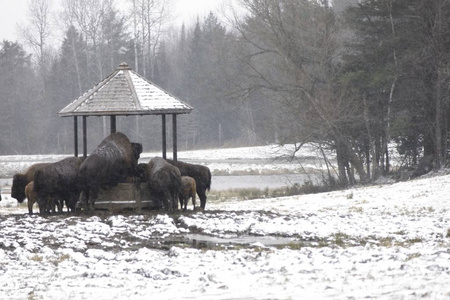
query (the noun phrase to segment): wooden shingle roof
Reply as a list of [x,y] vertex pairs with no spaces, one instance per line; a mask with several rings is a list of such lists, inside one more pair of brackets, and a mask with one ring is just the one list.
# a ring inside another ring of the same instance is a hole
[[101,116],[124,115],[143,115],[166,114],[186,114],[191,112],[193,108],[187,104],[168,93],[132,70],[126,63],[122,63],[112,74],[60,111],[59,115],[63,117],[76,116]]

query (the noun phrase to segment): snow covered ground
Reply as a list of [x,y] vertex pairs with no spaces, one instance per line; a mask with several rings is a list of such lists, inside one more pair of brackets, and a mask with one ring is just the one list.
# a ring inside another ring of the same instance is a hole
[[[207,202],[207,211],[181,213],[170,215],[160,212],[114,215],[103,212],[93,215],[56,215],[45,218],[26,215],[26,206],[19,206],[6,195],[0,205],[0,295],[6,299],[155,299],[436,299],[450,299],[450,195],[447,189],[450,185],[450,174],[391,184],[362,187],[348,190],[312,195],[242,201]],[[263,154],[246,149],[242,156],[216,159],[234,160],[249,155],[245,160],[260,159],[270,160],[271,154]],[[199,155],[213,159],[213,152]]]

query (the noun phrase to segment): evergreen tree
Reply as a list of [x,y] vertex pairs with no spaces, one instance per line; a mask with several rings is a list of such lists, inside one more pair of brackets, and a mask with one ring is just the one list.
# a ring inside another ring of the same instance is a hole
[[[421,151],[428,161],[433,160],[437,168],[445,164],[446,158],[448,123],[446,119],[448,108],[447,100],[448,96],[447,86],[450,78],[445,71],[450,60],[448,53],[450,41],[446,33],[449,31],[450,1],[366,0],[347,10],[347,21],[355,37],[347,52],[351,54],[345,57],[347,71],[346,76],[350,76],[353,86],[357,86],[357,92],[367,103],[373,135],[368,137],[374,143],[380,145],[389,141],[390,137],[399,142],[399,148],[403,154],[410,156],[413,163],[417,162]],[[374,155],[374,164],[380,159],[380,155]],[[381,153],[385,149],[381,148],[376,152]],[[384,163],[387,171],[388,162]]]
[[38,104],[36,100],[37,81],[32,66],[31,55],[27,53],[19,43],[5,40],[1,43],[0,56],[0,64],[3,70],[0,75],[0,103],[2,103],[2,113],[0,117],[0,126],[1,130],[0,145],[0,154],[32,153],[35,143],[40,136],[33,136],[32,126],[36,126],[36,121],[40,118],[36,113]]

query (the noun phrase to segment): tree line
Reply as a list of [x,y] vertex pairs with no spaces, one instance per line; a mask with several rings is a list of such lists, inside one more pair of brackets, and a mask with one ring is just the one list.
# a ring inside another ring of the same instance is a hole
[[[50,0],[31,0],[28,26],[21,27],[22,42],[3,41],[0,50],[0,62],[4,70],[0,74],[0,102],[3,110],[0,116],[0,154],[72,153],[72,120],[58,117],[59,111],[109,74],[122,62],[127,62],[134,70],[195,108],[191,114],[179,117],[179,150],[267,143],[295,144],[297,152],[305,144],[314,144],[328,162],[327,151],[332,150],[337,159],[337,169],[328,163],[329,180],[342,185],[371,181],[391,172],[389,145],[394,143],[402,157],[402,167],[409,168],[424,164],[437,169],[447,165],[448,155],[450,58],[447,50],[450,45],[450,0],[432,0],[325,0],[238,0],[238,10],[230,10],[221,19],[213,12],[191,24],[176,26],[170,23],[174,9],[170,0],[127,0],[126,4],[113,0],[62,0],[56,19],[62,32],[61,42],[57,44],[51,35],[55,30],[50,21],[51,4]],[[153,117],[120,117],[118,121],[118,128],[143,144],[146,151],[160,149],[160,119]],[[104,118],[88,118],[90,146],[95,147],[108,130]]]

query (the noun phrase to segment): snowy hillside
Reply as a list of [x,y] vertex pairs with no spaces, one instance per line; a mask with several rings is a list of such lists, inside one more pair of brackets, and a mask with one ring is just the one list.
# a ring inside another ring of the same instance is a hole
[[114,215],[104,212],[93,215],[59,215],[46,218],[26,215],[26,206],[0,204],[0,293],[8,299],[112,299],[149,299],[251,299],[448,299],[450,295],[450,195],[450,174],[392,184],[362,187],[327,193],[301,196],[243,201],[208,202],[206,211],[173,214],[154,213]]

